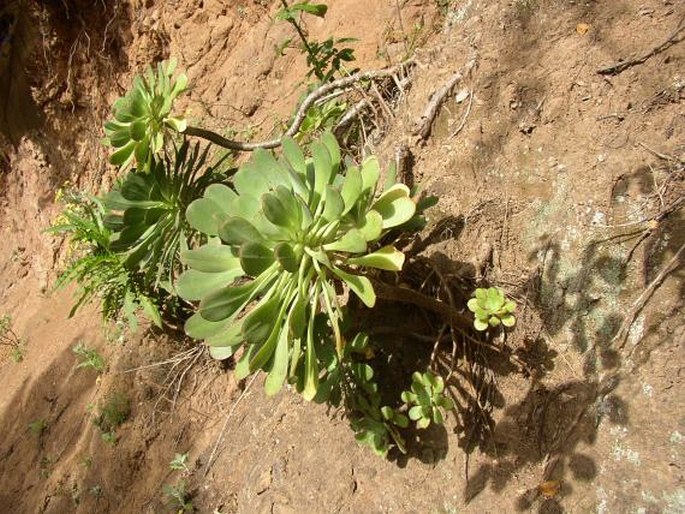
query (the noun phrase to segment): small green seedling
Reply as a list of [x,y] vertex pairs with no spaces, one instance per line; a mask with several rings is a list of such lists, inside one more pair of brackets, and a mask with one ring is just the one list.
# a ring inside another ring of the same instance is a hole
[[101,436],[102,440],[106,443],[111,446],[115,446],[118,442],[119,438],[118,436],[114,430],[111,431],[102,433]]
[[474,298],[470,299],[468,303],[469,310],[473,312],[475,317],[474,322],[475,329],[479,331],[485,331],[490,326],[495,327],[501,325],[508,327],[512,327],[515,323],[515,318],[513,313],[517,305],[512,301],[507,299],[501,289],[496,287],[492,287],[487,289],[481,288],[476,289]]
[[89,368],[101,373],[106,369],[106,364],[104,359],[96,349],[89,349],[81,342],[72,348],[73,353],[80,359],[80,361],[75,368]]
[[29,429],[35,436],[40,437],[47,428],[47,423],[45,419],[42,418],[37,420],[30,423],[29,425]]
[[190,500],[190,496],[191,496],[187,490],[186,484],[184,480],[180,480],[175,484],[165,484],[163,487],[163,492],[167,497],[171,506],[174,508],[176,513],[181,514],[181,513],[194,512],[195,508]]
[[39,465],[39,475],[41,479],[47,479],[52,472],[54,467],[55,461],[51,456],[47,455],[47,456],[42,457]]
[[[309,0],[299,1],[291,5],[285,0],[281,0],[283,7],[276,13],[276,19],[286,21],[294,27],[302,43],[301,52],[307,54],[307,64],[309,68],[307,77],[315,75],[321,83],[329,82],[335,75],[341,73],[344,69],[344,62],[355,61],[354,50],[348,47],[338,48],[338,44],[344,44],[356,41],[356,38],[343,38],[335,39],[331,37],[322,42],[308,38],[299,18],[303,14],[307,14],[322,18],[326,15],[328,7],[324,4],[312,4]],[[284,49],[289,46],[292,40],[288,39],[278,47],[277,52],[283,54]]]
[[0,345],[11,346],[10,357],[16,364],[23,360],[25,353],[26,345],[25,341],[18,337],[12,327],[12,317],[7,314],[0,316]]
[[189,472],[189,468],[187,467],[188,455],[187,453],[182,454],[176,453],[174,457],[170,463],[170,468],[173,470]]
[[101,408],[100,414],[95,417],[93,422],[100,430],[102,434],[102,439],[109,444],[114,445],[118,442],[118,437],[115,430],[129,418],[130,414],[130,403],[127,397],[120,393],[113,393],[107,399]]
[[444,382],[441,376],[436,376],[428,370],[426,373],[415,372],[412,376],[412,380],[411,390],[402,392],[401,399],[409,406],[409,419],[416,422],[417,427],[421,429],[427,428],[432,421],[437,425],[441,425],[444,421],[444,417],[441,409],[450,410],[454,408],[453,401],[444,394]]

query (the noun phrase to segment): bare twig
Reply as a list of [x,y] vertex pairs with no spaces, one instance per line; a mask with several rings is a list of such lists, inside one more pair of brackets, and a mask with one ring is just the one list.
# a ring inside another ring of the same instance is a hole
[[638,142],[638,145],[642,147],[657,157],[663,160],[670,162],[678,161],[678,159],[670,155],[665,154],[657,151],[648,146],[644,143],[642,142]]
[[261,148],[268,149],[280,147],[283,137],[291,137],[296,134],[305,118],[309,108],[322,98],[337,90],[349,88],[360,82],[377,80],[381,78],[390,77],[414,65],[415,59],[410,59],[390,68],[361,72],[324,84],[310,93],[300,105],[292,123],[282,136],[271,140],[253,143],[236,141],[227,139],[212,131],[188,125],[184,133],[191,136],[201,137],[227,149],[239,151],[251,151]]
[[[668,275],[677,268],[681,256],[685,250],[685,244],[683,244],[650,284],[645,289],[641,295],[635,301],[631,309],[613,340],[613,342],[618,342],[620,350],[624,347],[631,328],[637,316],[642,310],[654,292]],[[630,350],[630,355],[634,351],[635,347]]]
[[443,324],[439,332],[434,344],[433,349],[431,353],[429,367],[433,367],[435,360],[437,356],[437,352],[443,337],[443,335],[448,325]]
[[442,87],[435,92],[417,123],[414,133],[419,135],[424,141],[430,134],[432,125],[434,120],[443,101],[453,88],[457,84],[466,76],[467,76],[474,67],[476,63],[475,57],[472,57],[461,70],[453,74],[445,83]]
[[685,31],[685,15],[680,20],[676,29],[670,34],[666,40],[639,57],[625,61],[616,63],[612,65],[597,70],[597,74],[608,75],[616,75],[633,66],[643,63],[653,56],[663,52],[671,46],[683,40],[679,36],[681,32]]
[[364,109],[368,106],[369,102],[365,97],[352,106],[343,116],[334,128],[332,132],[336,135],[341,134]]
[[466,123],[468,117],[470,113],[473,101],[474,92],[469,92],[469,102],[465,113],[460,124],[452,134],[447,139],[451,139],[457,136],[463,129]]
[[224,421],[222,428],[214,446],[211,454],[208,460],[204,474],[206,477],[213,464],[218,448],[222,440],[229,421],[232,415],[237,407],[248,392],[258,375],[256,372],[229,411]]

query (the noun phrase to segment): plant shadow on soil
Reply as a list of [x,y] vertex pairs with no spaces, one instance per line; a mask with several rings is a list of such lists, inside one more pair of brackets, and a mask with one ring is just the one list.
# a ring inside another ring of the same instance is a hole
[[[149,462],[157,458],[157,452],[148,448],[155,442],[160,445],[162,458],[172,454],[177,444],[186,445],[192,433],[183,425],[166,425],[166,434],[161,431],[161,423],[153,424],[140,415],[149,413],[149,406],[155,393],[150,387],[163,382],[165,369],[155,366],[136,379],[133,373],[123,373],[144,359],[157,362],[168,357],[169,347],[152,338],[143,337],[124,358],[108,362],[109,372],[101,376],[94,369],[76,367],[80,362],[72,349],[80,342],[92,337],[92,332],[85,331],[73,338],[39,375],[23,383],[0,416],[0,454],[2,461],[0,468],[0,505],[13,505],[15,512],[74,512],[108,512],[116,510],[121,498],[127,497],[133,485],[147,480],[150,485],[144,501],[152,505],[155,512],[166,512],[162,499],[162,487],[171,472],[166,465],[156,467],[150,472]],[[117,440],[113,443],[105,438],[105,430],[110,430]],[[37,430],[30,425],[42,421],[45,426]],[[102,425],[103,414],[108,425]]]
[[[0,480],[4,485],[0,494],[0,505],[13,505],[18,511],[32,511],[31,502],[36,509],[42,499],[24,493],[39,482],[48,478],[54,466],[63,458],[65,453],[71,451],[76,440],[80,437],[87,419],[85,407],[94,382],[94,373],[76,369],[77,362],[71,348],[84,338],[85,334],[81,334],[62,352],[44,372],[31,383],[26,379],[0,417],[0,431],[3,435],[0,450],[1,461]],[[41,427],[38,431],[29,427],[37,421]]]
[[[445,377],[451,374],[448,385],[457,406],[457,425],[454,431],[467,458],[477,449],[492,459],[468,473],[464,494],[467,504],[489,486],[495,491],[501,491],[525,467],[540,465],[540,483],[551,481],[560,484],[560,490],[548,499],[537,486],[521,495],[516,502],[516,510],[526,510],[537,504],[542,513],[561,510],[560,500],[573,492],[573,482],[588,483],[598,474],[597,464],[580,447],[594,444],[599,424],[603,418],[616,425],[628,425],[629,419],[625,402],[614,393],[619,381],[615,372],[621,367],[620,356],[610,345],[624,318],[616,303],[601,298],[617,297],[626,285],[627,266],[620,258],[612,257],[598,241],[589,244],[577,265],[570,269],[564,267],[561,246],[547,237],[530,256],[532,262],[544,251],[544,261],[522,285],[516,295],[527,299],[526,308],[520,305],[519,332],[495,349],[481,347],[459,339],[452,349],[448,343],[436,354],[437,369]],[[418,308],[381,301],[372,318],[364,321],[380,332],[381,360],[387,368],[377,373],[386,380],[380,387],[397,395],[413,371],[428,367],[435,341],[450,334],[443,321]],[[429,259],[415,258],[398,279],[419,291],[430,290],[443,301],[448,301],[439,281],[447,279],[454,305],[465,306],[476,285],[483,287],[489,284],[479,282],[474,264],[451,260],[437,251]],[[447,455],[448,438],[444,427],[436,427],[409,445],[409,454],[396,459],[402,468],[410,457],[431,463]],[[541,380],[556,367],[560,356],[550,345],[552,338],[557,340],[566,333],[569,339],[569,347],[580,354],[585,363],[581,372],[566,363],[572,372],[560,382],[549,384]],[[527,379],[528,392],[510,404],[509,391],[501,389],[502,378]],[[457,239],[462,232],[457,219],[451,219],[449,231],[442,225],[432,241],[415,244],[419,251],[444,238]],[[595,284],[606,293],[598,297],[589,283]],[[440,269],[442,278],[438,280],[435,269]],[[600,379],[600,371],[609,378]]]
[[[53,189],[60,187],[65,180],[81,171],[81,165],[73,156],[78,155],[76,143],[78,136],[70,137],[64,133],[81,133],[85,124],[98,126],[97,115],[94,120],[88,111],[97,112],[102,95],[92,92],[101,89],[101,82],[108,83],[116,82],[116,77],[126,70],[129,64],[125,49],[131,37],[127,7],[118,4],[102,5],[102,9],[93,9],[92,3],[84,0],[66,0],[62,2],[43,2],[39,7],[23,0],[11,0],[0,8],[0,141],[5,140],[16,148],[25,137],[37,145],[53,169],[48,178]],[[35,79],[48,75],[50,88],[36,88]],[[55,123],[54,116],[46,116],[46,104],[58,111],[59,122]],[[94,133],[91,139],[94,147],[100,146]],[[42,199],[46,205],[52,200]]]
[[[492,463],[481,464],[468,478],[465,492],[466,502],[472,500],[488,486],[498,493],[524,467],[540,465],[539,485],[517,497],[516,509],[521,511],[536,507],[539,512],[562,512],[561,499],[591,481],[598,474],[598,465],[582,449],[595,443],[599,426],[605,418],[612,425],[629,426],[630,418],[626,402],[615,393],[623,374],[623,354],[618,336],[634,298],[651,282],[669,259],[683,244],[685,236],[679,228],[684,221],[682,213],[676,212],[653,229],[643,223],[620,225],[586,244],[577,261],[553,236],[545,236],[528,256],[530,263],[539,263],[515,293],[527,303],[519,318],[519,327],[525,327],[520,344],[514,351],[526,364],[530,378],[525,398],[505,408],[504,399],[493,407],[504,408],[503,416],[496,422],[476,406],[466,411],[467,436],[459,442],[469,456],[475,447],[492,458]],[[637,191],[640,195],[656,197],[652,168],[645,166],[621,178],[612,194],[612,200],[628,191]],[[631,347],[682,311],[682,302],[676,303],[671,312],[653,314],[648,326],[636,322],[628,336]],[[554,369],[556,360],[565,370],[559,370],[560,381],[542,383],[541,378]],[[637,350],[634,366],[638,367],[647,362],[650,350],[641,345]],[[683,297],[683,268],[670,273],[678,282],[675,290]],[[548,345],[551,341],[566,343],[562,361]],[[493,382],[483,387],[485,401],[500,394]],[[494,355],[489,366],[496,376],[503,376],[494,363],[502,361],[503,355]],[[566,357],[582,362],[581,369],[575,370]],[[669,198],[661,198],[662,204],[671,205]],[[535,317],[525,316],[526,309],[535,313]],[[656,346],[666,343],[658,336]],[[545,487],[560,488],[550,493]],[[485,392],[494,387],[495,393]]]
[[[522,346],[515,351],[531,371],[527,394],[521,401],[505,408],[502,419],[481,429],[477,441],[480,450],[494,459],[495,464],[482,464],[469,478],[465,493],[467,502],[476,497],[489,483],[494,491],[503,490],[506,483],[525,466],[540,465],[539,486],[525,492],[517,500],[516,507],[518,511],[528,510],[536,503],[540,512],[562,512],[560,499],[572,493],[574,482],[590,482],[597,474],[597,466],[593,459],[581,451],[578,447],[594,444],[600,422],[606,417],[610,423],[625,426],[629,421],[626,403],[613,392],[619,384],[618,371],[621,366],[621,356],[611,345],[624,319],[616,301],[626,282],[627,264],[620,258],[609,255],[601,242],[593,241],[584,249],[579,263],[571,269],[565,267],[561,245],[546,237],[530,256],[531,263],[542,253],[543,263],[520,289],[519,296],[527,298],[533,310],[539,314],[541,328],[525,337]],[[568,338],[569,347],[581,356],[584,368],[579,373],[566,362],[574,378],[553,384],[542,383],[541,379],[554,368],[557,352],[549,348],[548,341],[561,339]],[[546,498],[543,484],[551,481],[561,487]],[[472,441],[465,449],[469,453],[474,445]]]

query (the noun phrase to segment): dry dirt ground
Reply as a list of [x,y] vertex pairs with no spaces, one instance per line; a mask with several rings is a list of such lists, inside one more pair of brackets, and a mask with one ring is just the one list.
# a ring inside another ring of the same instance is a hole
[[[519,302],[518,325],[503,343],[512,352],[473,356],[462,350],[451,364],[447,345],[436,366],[456,368],[450,383],[460,407],[443,428],[416,434],[408,456],[382,460],[358,445],[341,414],[306,402],[290,390],[266,399],[257,380],[237,383],[228,370],[198,355],[179,388],[168,382],[192,361],[179,362],[179,337],[153,332],[133,335],[102,327],[95,305],[69,319],[71,294],[51,291],[67,250],[63,241],[44,232],[60,210],[54,194],[67,183],[97,193],[114,179],[98,139],[111,102],[125,91],[132,75],[154,60],[176,55],[192,84],[183,106],[193,121],[222,132],[255,139],[280,132],[304,88],[305,59],[293,49],[278,57],[274,48],[292,33],[288,26],[272,19],[279,2],[238,0],[112,1],[65,0],[61,2],[11,1],[0,12],[14,15],[12,39],[0,38],[0,126],[4,149],[0,157],[0,314],[12,315],[14,330],[26,343],[22,362],[13,362],[8,346],[0,349],[0,512],[175,512],[162,487],[184,479],[196,510],[209,513],[368,512],[466,512],[685,513],[685,354],[683,260],[670,261],[685,242],[682,208],[685,148],[685,33],[675,31],[684,23],[685,5],[679,0],[489,0],[391,1],[331,0],[327,18],[307,22],[312,38],[352,36],[360,69],[381,67],[415,54],[418,64],[383,136],[370,140],[370,149],[389,162],[399,146],[409,150],[412,179],[441,198],[418,249],[452,288],[458,303],[479,283],[499,284]],[[118,444],[107,444],[92,419],[111,397],[129,400],[131,415],[117,431]],[[416,125],[433,94],[470,60],[475,64],[446,98],[425,141],[416,135]],[[97,349],[108,359],[105,373],[79,368],[72,349],[79,341]],[[388,303],[375,326],[413,318],[416,309]],[[420,362],[433,345],[399,334],[386,335],[386,344],[415,347]],[[615,74],[599,74],[598,69],[645,54],[656,47],[654,55]],[[189,454],[187,471],[171,471],[169,462],[177,452]],[[440,327],[416,326],[432,338]]]

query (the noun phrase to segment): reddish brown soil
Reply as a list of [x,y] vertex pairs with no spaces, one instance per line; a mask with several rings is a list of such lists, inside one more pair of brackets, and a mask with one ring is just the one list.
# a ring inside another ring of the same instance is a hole
[[[190,78],[191,90],[183,105],[193,123],[254,140],[280,132],[304,90],[305,59],[293,49],[278,57],[274,48],[293,31],[272,19],[279,2],[198,0],[94,3],[70,0],[53,9],[26,2],[25,50],[10,64],[20,104],[2,120],[5,159],[0,159],[0,314],[12,314],[15,330],[27,343],[22,363],[11,361],[9,348],[0,347],[0,512],[173,512],[162,486],[185,479],[198,512],[468,512],[685,513],[685,466],[683,266],[673,270],[636,317],[623,348],[613,338],[636,300],[685,241],[682,208],[654,224],[642,223],[682,196],[685,152],[685,41],[681,41],[615,76],[599,75],[597,69],[642,54],[663,42],[681,24],[685,10],[679,1],[574,2],[547,0],[419,2],[332,1],[327,18],[307,23],[313,38],[353,36],[360,69],[382,67],[414,53],[419,63],[386,135],[372,148],[387,164],[402,143],[413,153],[413,179],[440,198],[426,232],[434,234],[423,251],[460,295],[481,279],[503,286],[519,303],[518,324],[505,343],[533,370],[522,374],[501,354],[484,356],[483,384],[473,389],[459,375],[468,365],[460,359],[452,385],[462,406],[444,427],[421,434],[408,456],[383,461],[358,444],[341,414],[306,402],[290,390],[265,398],[258,380],[236,383],[229,369],[199,358],[178,391],[166,387],[173,363],[153,366],[179,354],[178,338],[153,332],[121,336],[113,327],[103,330],[95,305],[68,319],[72,295],[51,290],[67,252],[66,244],[44,231],[59,212],[54,193],[67,182],[97,193],[115,178],[99,142],[99,129],[111,103],[149,60],[175,55]],[[118,445],[104,442],[91,414],[114,392],[129,398],[132,415],[117,431]],[[444,102],[426,142],[414,135],[417,122],[434,92],[472,57],[477,64]],[[79,368],[71,348],[79,341],[98,349],[109,362],[105,374]],[[409,316],[414,308],[387,303],[378,324]],[[628,258],[635,241],[613,237],[652,226],[652,232]],[[186,473],[168,468],[175,452],[191,456]],[[30,430],[30,423],[45,420],[44,431]],[[7,61],[0,60],[0,76],[7,77]],[[417,345],[416,340],[399,338],[398,344]]]

